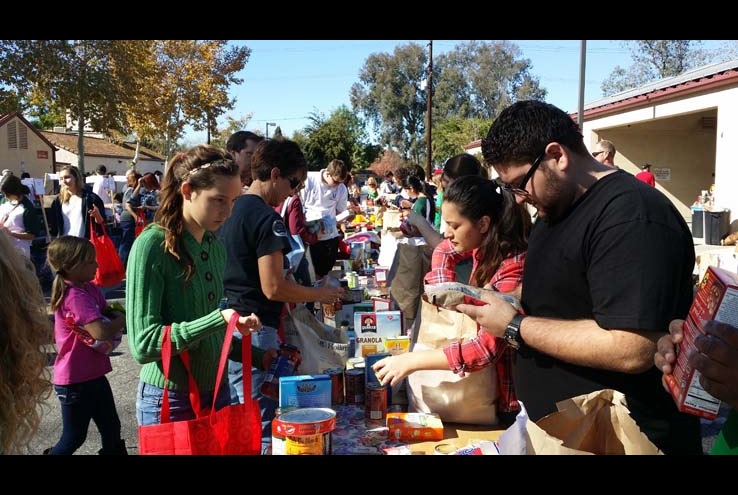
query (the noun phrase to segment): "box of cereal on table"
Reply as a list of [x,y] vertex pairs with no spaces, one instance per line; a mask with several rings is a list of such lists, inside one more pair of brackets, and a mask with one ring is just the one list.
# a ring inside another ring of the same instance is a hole
[[697,336],[704,333],[702,325],[704,321],[713,319],[738,327],[738,274],[710,265],[699,285],[683,327],[683,341],[679,346],[673,373],[666,376],[666,381],[680,411],[690,413],[706,419],[716,419],[721,402],[703,389],[699,381],[700,373],[688,363],[688,356],[695,349],[694,342]]
[[369,354],[387,352],[386,339],[402,335],[402,312],[398,310],[395,311],[360,312],[354,313],[354,329],[356,333],[356,350],[355,357],[364,357]]

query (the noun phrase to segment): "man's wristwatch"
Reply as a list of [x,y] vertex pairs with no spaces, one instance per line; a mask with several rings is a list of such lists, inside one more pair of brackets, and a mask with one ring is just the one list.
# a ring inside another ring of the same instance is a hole
[[520,325],[525,316],[525,315],[517,313],[508,324],[503,335],[503,338],[510,347],[515,350],[519,350],[524,344],[523,340],[520,334]]

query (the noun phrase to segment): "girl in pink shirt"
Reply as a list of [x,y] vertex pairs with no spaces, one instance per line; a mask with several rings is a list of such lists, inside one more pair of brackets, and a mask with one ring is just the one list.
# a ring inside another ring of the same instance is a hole
[[109,354],[120,342],[125,321],[125,313],[110,309],[101,290],[91,282],[97,269],[96,254],[93,244],[88,239],[72,236],[63,236],[51,241],[47,251],[47,262],[56,273],[51,292],[51,307],[54,311],[54,328],[57,356],[54,365],[54,388],[61,405],[63,428],[61,438],[55,446],[43,452],[53,455],[71,455],[85,442],[90,421],[94,420],[101,437],[102,448],[99,454],[127,454],[125,444],[121,437],[121,426],[110,385],[105,375],[112,370]]

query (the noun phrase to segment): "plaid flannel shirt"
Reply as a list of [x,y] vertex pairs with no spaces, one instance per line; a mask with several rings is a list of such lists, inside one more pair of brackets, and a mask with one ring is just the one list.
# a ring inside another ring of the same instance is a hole
[[[513,350],[501,339],[494,336],[480,327],[477,337],[465,342],[456,342],[447,346],[443,349],[451,369],[455,373],[473,372],[494,363],[497,370],[499,395],[497,406],[500,412],[517,412],[520,408],[514,389],[512,370]],[[446,239],[435,248],[432,258],[432,270],[424,277],[427,284],[457,281],[454,266],[461,260],[474,255],[473,274],[477,267],[476,250],[471,253],[460,254],[455,252],[450,242]],[[491,287],[500,292],[510,292],[517,288],[522,281],[525,252],[515,252],[512,256],[504,260],[490,281]]]

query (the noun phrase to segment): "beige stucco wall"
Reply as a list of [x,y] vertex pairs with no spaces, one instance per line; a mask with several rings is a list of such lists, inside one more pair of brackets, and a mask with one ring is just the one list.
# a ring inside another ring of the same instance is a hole
[[[647,162],[653,164],[653,168],[671,168],[671,181],[657,181],[657,187],[669,197],[687,220],[691,221],[690,207],[702,189],[708,189],[713,182],[716,186],[716,196],[718,205],[731,210],[731,219],[738,218],[738,196],[735,192],[735,186],[738,182],[735,147],[738,137],[738,85],[686,96],[605,117],[585,120],[583,127],[585,141],[591,149],[599,139],[612,140],[618,151],[615,162],[619,167],[636,174],[641,165]],[[716,129],[705,125],[705,118],[709,120],[712,116],[717,118]]]
[[[23,121],[16,117],[9,120],[3,127],[0,127],[0,169],[10,169],[15,175],[20,176],[23,171],[28,172],[33,177],[43,177],[44,173],[52,171],[52,167],[54,155],[53,149],[36,134],[35,134],[31,128],[27,128],[28,148],[24,149],[17,148],[11,149],[8,148],[8,134],[7,125],[11,122],[15,122],[19,130],[22,127],[27,127]],[[46,151],[47,158],[38,158],[38,151]],[[20,139],[17,144],[20,146]]]

